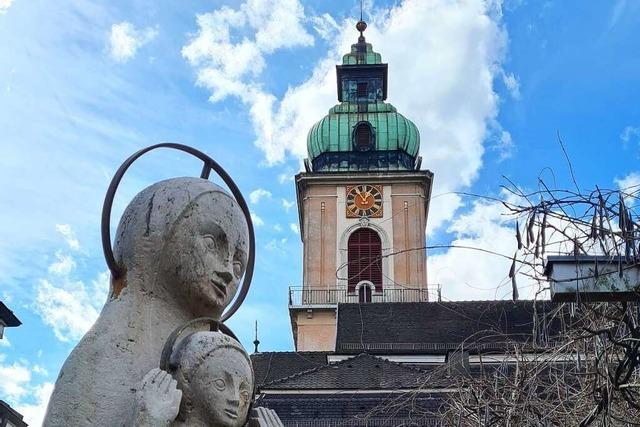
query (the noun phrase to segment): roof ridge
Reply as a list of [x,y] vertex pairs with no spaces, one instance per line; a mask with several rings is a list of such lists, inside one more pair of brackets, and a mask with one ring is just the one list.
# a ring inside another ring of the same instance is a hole
[[402,363],[397,362],[378,356],[367,353],[362,353],[360,354],[365,354],[375,358],[379,359],[388,365],[397,366],[403,369],[409,370],[420,373],[424,374],[428,373],[425,370],[412,366],[402,364]]
[[[294,374],[271,381],[262,385],[263,388],[268,385],[272,385],[280,383],[293,378],[319,370],[323,368],[334,366],[337,364],[332,365],[328,364],[327,365],[317,366],[313,368],[306,370],[294,373]],[[340,363],[342,362],[337,362]]]
[[306,375],[329,368],[334,369],[348,362],[350,362],[356,359],[367,358],[377,359],[383,363],[403,369],[422,374],[427,374],[427,372],[418,368],[410,366],[405,366],[400,363],[391,361],[386,359],[366,352],[363,352],[356,355],[334,363],[321,366],[298,372],[289,376],[278,379],[262,385],[262,388],[271,385],[275,385],[301,376]]
[[[531,303],[535,302],[540,303],[546,303],[544,302],[552,303],[551,299],[519,299],[515,301],[511,299],[506,299],[502,300],[460,300],[438,301],[408,301],[400,302],[402,301],[374,303],[375,305],[396,304],[445,304],[474,303],[509,303],[513,304],[524,303]],[[341,305],[355,305],[360,303],[338,303]]]
[[333,354],[336,352],[332,351],[300,351],[290,350],[287,350],[283,351],[261,351],[257,353],[253,353],[250,355],[255,355],[276,354],[313,354],[324,355]]

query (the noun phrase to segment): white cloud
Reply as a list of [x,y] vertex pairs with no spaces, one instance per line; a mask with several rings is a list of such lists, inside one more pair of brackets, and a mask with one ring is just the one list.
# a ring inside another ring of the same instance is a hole
[[630,205],[635,205],[635,200],[639,197],[640,189],[640,174],[636,172],[632,172],[622,178],[617,178],[614,180],[619,189],[623,191],[628,196],[625,196],[625,201]]
[[289,225],[292,232],[296,234],[300,234],[300,232],[298,224],[294,223],[290,223]]
[[56,255],[57,260],[49,266],[50,278],[40,278],[35,287],[35,295],[33,308],[40,316],[45,324],[51,327],[56,337],[61,341],[66,342],[78,340],[94,323],[107,297],[109,276],[109,272],[102,272],[88,285],[81,281],[73,280],[71,276],[75,266],[74,260],[58,251]]
[[42,424],[50,397],[54,387],[54,384],[49,381],[35,387],[32,393],[35,403],[31,404],[25,404],[17,405],[16,408],[24,417],[25,421],[31,426],[38,426]]
[[266,244],[265,248],[270,251],[285,251],[285,247],[288,241],[288,238],[282,238],[280,239],[273,239]]
[[109,51],[112,58],[119,62],[124,62],[134,57],[138,49],[153,40],[158,34],[157,28],[150,27],[140,30],[136,29],[134,25],[125,21],[120,23],[112,25],[109,40]]
[[632,172],[622,178],[615,178],[615,182],[619,189],[623,190],[627,190],[630,192],[638,191],[640,184],[640,174],[636,172]]
[[[374,11],[365,36],[389,64],[389,101],[416,123],[421,132],[423,165],[436,174],[434,195],[465,189],[474,182],[481,167],[489,126],[497,117],[499,99],[493,89],[494,79],[502,77],[501,65],[507,40],[501,21],[500,3],[470,0],[452,6],[449,0],[405,0],[396,7]],[[283,162],[288,155],[300,159],[306,156],[306,136],[309,128],[337,102],[335,91],[335,66],[357,37],[353,20],[341,21],[330,50],[316,64],[309,78],[298,85],[290,87],[281,99],[265,91],[259,82],[259,76],[266,66],[266,58],[251,37],[245,37],[243,5],[238,11],[223,7],[209,14],[198,16],[198,33],[183,50],[183,54],[198,73],[197,84],[210,90],[212,102],[218,101],[233,95],[247,105],[257,137],[254,144],[263,151],[267,164]],[[429,226],[433,230],[448,219],[460,204],[460,197],[448,194],[432,204]],[[289,19],[300,25],[302,7],[288,9]],[[305,31],[298,33],[293,31],[300,47],[310,44]],[[233,39],[243,40],[234,45]]]
[[15,362],[11,364],[6,362],[6,355],[0,353],[0,395],[6,400],[20,413],[24,416],[24,420],[31,426],[38,426],[42,424],[46,409],[54,384],[47,381],[36,386],[31,383],[32,378],[31,371],[40,375],[48,375],[47,370],[37,364],[30,368],[26,361]]
[[513,142],[511,134],[509,132],[499,128],[497,131],[496,142],[490,146],[491,150],[496,152],[498,157],[496,161],[501,162],[511,157],[512,157],[515,148],[515,144]]
[[[99,314],[99,308],[84,284],[80,281],[66,282],[56,285],[45,279],[40,279],[36,287],[35,309],[45,323],[51,327],[59,340],[64,342],[75,341],[81,338],[88,329],[93,325]],[[100,306],[105,302],[101,299]]]
[[[445,300],[485,299],[508,299],[512,296],[511,283],[508,274],[511,263],[510,259],[470,249],[451,248],[442,253],[430,253],[428,257],[428,283],[442,285],[442,295]],[[454,234],[454,238],[449,244],[453,246],[461,246],[488,250],[511,257],[517,248],[514,223],[510,217],[505,216],[506,210],[500,202],[489,202],[480,200],[474,202],[469,212],[459,216],[452,221],[447,231]],[[520,298],[534,297],[534,288],[529,280],[518,274],[517,280]],[[473,259],[473,262],[465,262],[469,259]]]
[[47,369],[40,365],[36,364],[37,365],[33,365],[32,370],[33,372],[43,376],[47,376],[49,375]]
[[[300,24],[305,12],[302,6],[297,0],[248,0],[235,10],[225,6],[210,13],[197,15],[198,31],[182,50],[183,56],[193,65],[198,68],[198,84],[212,90],[211,100],[216,101],[221,100],[228,96],[237,96],[257,110],[269,102],[269,97],[262,93],[252,78],[262,71],[265,65],[265,55],[272,53],[278,49],[313,45],[313,39]],[[240,35],[248,30],[252,32],[252,38]]]
[[502,75],[503,81],[511,96],[515,99],[520,99],[520,86],[519,81],[516,76],[512,73],[507,73],[503,71]]
[[49,266],[48,271],[53,274],[62,276],[67,275],[72,272],[76,268],[76,264],[73,257],[64,254],[59,250],[55,255],[57,260]]
[[0,15],[6,13],[11,6],[13,2],[13,0],[0,0]]
[[628,145],[631,141],[635,139],[636,140],[640,138],[640,127],[626,126],[623,130],[620,136],[621,140],[622,140],[624,145]]
[[251,192],[249,195],[250,202],[253,204],[258,204],[261,200],[266,199],[271,199],[272,195],[270,191],[260,188]]
[[4,347],[6,348],[11,347],[11,344],[6,334],[6,330],[2,339],[0,339],[0,347]]
[[56,224],[55,227],[56,231],[60,233],[63,237],[68,246],[72,249],[77,250],[80,248],[80,243],[70,225],[66,224]]
[[291,170],[286,170],[288,171],[278,174],[278,182],[281,184],[285,184],[291,182],[293,182],[295,177],[295,173]]
[[260,227],[264,225],[264,221],[258,215],[253,212],[251,212],[250,215],[254,226],[256,227]]
[[276,224],[273,226],[273,230],[277,232],[281,232],[282,230],[282,228],[280,224]]
[[295,202],[284,199],[282,199],[282,204],[284,209],[285,209],[288,213],[290,209],[295,206]]
[[6,356],[0,353],[0,393],[3,397],[5,399],[17,401],[23,397],[28,393],[27,387],[31,379],[31,372],[26,364],[15,362],[12,364],[5,364]]
[[334,40],[340,31],[340,27],[333,17],[327,13],[325,13],[320,16],[311,17],[311,21],[314,29],[318,34],[323,39],[330,42]]

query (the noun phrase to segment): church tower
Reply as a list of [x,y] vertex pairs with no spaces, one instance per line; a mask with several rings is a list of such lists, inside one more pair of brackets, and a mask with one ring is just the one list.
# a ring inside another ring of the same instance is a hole
[[310,129],[307,139],[308,159],[304,160],[306,171],[295,176],[301,237],[303,244],[303,286],[290,289],[289,306],[296,351],[335,351],[337,303],[421,302],[428,301],[425,240],[425,234],[433,177],[429,170],[420,170],[421,159],[418,155],[420,138],[416,125],[398,112],[395,107],[386,102],[388,66],[366,41],[363,35],[367,23],[360,21],[356,27],[360,34],[358,40],[336,68],[338,104]]

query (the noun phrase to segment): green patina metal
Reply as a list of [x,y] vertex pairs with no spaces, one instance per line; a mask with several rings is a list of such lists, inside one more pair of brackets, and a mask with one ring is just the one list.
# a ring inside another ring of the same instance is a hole
[[315,158],[325,152],[345,152],[353,150],[352,132],[356,124],[366,120],[371,124],[375,133],[375,149],[379,151],[384,150],[402,150],[414,158],[418,155],[420,137],[416,125],[399,113],[391,104],[380,102],[369,104],[368,113],[357,113],[358,105],[347,102],[343,102],[330,109],[329,114],[315,124],[311,129],[308,135],[307,142],[308,152],[311,159]]
[[[383,101],[386,97],[386,64],[382,63],[381,55],[373,51],[371,43],[366,43],[361,34],[358,43],[351,45],[351,52],[343,56],[343,65],[337,67],[338,83],[338,97],[343,101],[329,110],[328,114],[314,125],[308,133],[307,142],[308,154],[315,171],[392,170],[402,170],[413,169],[419,150],[420,139],[419,132],[415,124],[398,112],[394,106]],[[363,122],[368,123],[373,134],[371,145],[364,150],[356,146],[354,134],[355,128]],[[360,84],[364,84],[361,91]]]
[[364,43],[365,47],[365,52],[361,53],[359,51],[358,44],[351,45],[351,52],[344,55],[343,58],[343,65],[370,64],[382,64],[382,59],[380,54],[373,51],[372,44],[368,43]]

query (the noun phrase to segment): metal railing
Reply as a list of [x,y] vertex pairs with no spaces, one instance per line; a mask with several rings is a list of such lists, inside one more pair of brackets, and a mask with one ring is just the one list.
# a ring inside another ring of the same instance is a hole
[[[294,287],[289,287],[289,307],[296,307],[327,306],[333,306],[339,303],[356,303],[363,302],[358,292],[354,291],[350,292],[346,289],[325,289]],[[370,299],[366,301],[370,303],[393,302],[416,302],[437,301],[441,301],[441,292],[440,285],[430,285],[426,288],[392,288],[384,289],[380,292],[371,292]]]

